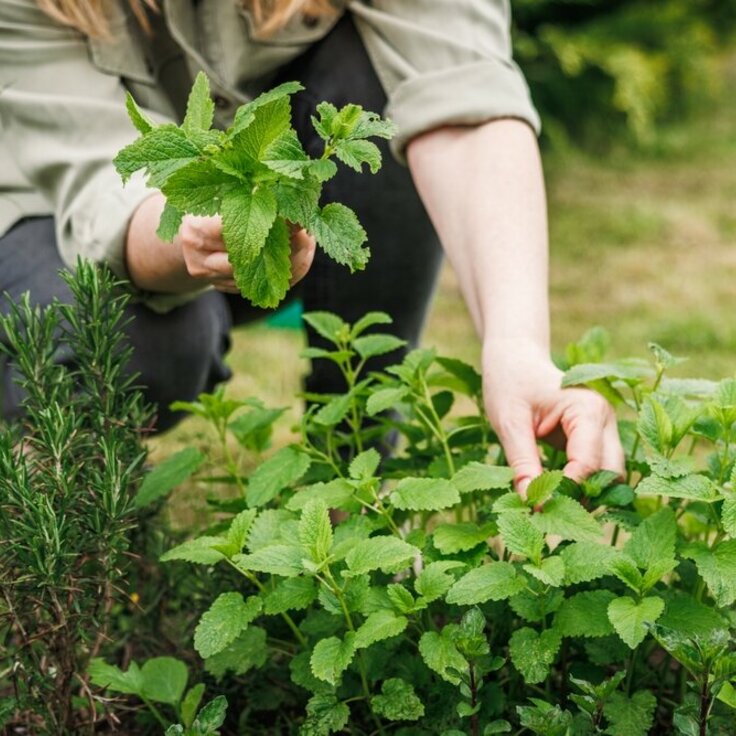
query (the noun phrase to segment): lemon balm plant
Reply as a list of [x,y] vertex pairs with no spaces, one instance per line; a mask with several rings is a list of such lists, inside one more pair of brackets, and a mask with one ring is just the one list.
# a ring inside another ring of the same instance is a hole
[[[192,638],[207,673],[227,693],[241,733],[443,735],[515,734],[640,736],[669,733],[697,736],[734,734],[736,710],[736,654],[732,640],[736,594],[736,502],[734,460],[736,379],[713,382],[666,378],[676,359],[655,345],[650,360],[604,361],[604,338],[596,330],[568,349],[565,385],[590,385],[619,405],[628,469],[626,479],[602,470],[579,485],[563,478],[564,454],[542,444],[546,472],[531,484],[525,501],[513,491],[511,470],[483,413],[480,376],[470,365],[416,349],[385,371],[365,373],[366,361],[399,348],[402,342],[381,330],[391,319],[373,312],[351,326],[330,313],[311,313],[305,319],[333,347],[307,350],[307,358],[335,362],[346,380],[343,394],[313,396],[299,426],[300,440],[275,452],[245,477],[233,455],[220,479],[236,488],[237,498],[215,503],[226,515],[206,532],[166,552],[164,563],[230,570],[230,582],[201,614]],[[219,436],[230,431],[242,447],[261,447],[277,415],[257,403],[232,401],[219,394],[190,405],[190,410],[213,419]],[[147,494],[166,494],[181,462],[180,480],[203,464],[183,455],[149,477]],[[258,714],[255,702],[277,702],[277,712]],[[397,449],[387,458],[374,448],[394,442]]]

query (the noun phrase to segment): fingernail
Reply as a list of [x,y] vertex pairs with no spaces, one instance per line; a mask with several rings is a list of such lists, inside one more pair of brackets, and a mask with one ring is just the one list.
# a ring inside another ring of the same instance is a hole
[[526,497],[526,492],[530,484],[531,480],[527,478],[524,478],[518,482],[517,487],[518,491],[522,496]]

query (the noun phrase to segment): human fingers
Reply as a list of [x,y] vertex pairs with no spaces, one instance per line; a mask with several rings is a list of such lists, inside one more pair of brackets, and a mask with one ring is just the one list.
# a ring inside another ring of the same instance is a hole
[[532,479],[541,474],[542,468],[530,411],[512,411],[507,414],[497,417],[493,424],[503,448],[508,463],[514,472],[514,484],[518,493],[525,499],[527,488]]
[[604,427],[603,436],[603,444],[601,461],[603,469],[610,470],[615,472],[624,477],[625,473],[625,454],[621,442],[615,415],[612,412]]
[[290,281],[290,286],[292,286],[300,281],[308,272],[313,262],[316,246],[315,239],[303,229],[294,229],[291,235],[291,269],[292,275]]
[[572,389],[575,393],[574,399],[562,415],[561,423],[567,439],[566,449],[568,461],[564,469],[565,475],[578,483],[601,468],[602,462],[604,429],[609,415],[610,407],[599,395],[587,390],[579,391]]

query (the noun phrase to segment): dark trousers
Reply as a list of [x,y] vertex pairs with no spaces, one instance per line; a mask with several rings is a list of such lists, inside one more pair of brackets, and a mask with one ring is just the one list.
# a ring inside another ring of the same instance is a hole
[[[442,257],[438,240],[406,168],[395,163],[382,140],[383,166],[378,175],[358,174],[345,168],[325,186],[322,202],[341,201],[356,211],[368,234],[372,256],[366,270],[352,275],[319,251],[308,275],[290,295],[302,297],[306,310],[330,310],[351,322],[369,310],[383,310],[394,318],[393,332],[413,345],[419,337]],[[133,319],[127,332],[134,351],[130,369],[139,374],[149,400],[159,405],[158,429],[170,428],[179,418],[167,408],[176,399],[191,400],[231,375],[222,359],[229,347],[229,331],[233,326],[264,315],[239,297],[210,292],[162,316],[137,303],[127,307]],[[345,16],[325,38],[281,71],[274,84],[296,78],[306,89],[294,98],[294,126],[310,155],[320,155],[322,143],[311,127],[310,117],[317,103],[325,99],[339,106],[353,102],[380,113],[386,102],[385,94],[350,18]],[[55,298],[69,302],[68,289],[57,273],[63,267],[57,252],[52,217],[41,217],[22,220],[0,239],[0,291],[15,299],[28,290],[34,303],[47,305]],[[4,418],[17,417],[21,398],[10,368],[0,368],[0,388]],[[307,391],[337,392],[343,389],[331,365],[319,360],[307,380]],[[7,312],[7,302],[0,298],[0,311]],[[309,335],[310,343],[320,344],[316,335]]]

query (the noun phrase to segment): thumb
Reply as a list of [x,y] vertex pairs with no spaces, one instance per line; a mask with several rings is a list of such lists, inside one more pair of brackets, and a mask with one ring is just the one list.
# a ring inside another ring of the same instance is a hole
[[517,490],[522,497],[526,500],[526,490],[531,480],[542,473],[542,468],[533,427],[531,415],[518,417],[512,422],[501,422],[502,429],[498,433],[505,454],[509,465],[514,471],[514,483]]

